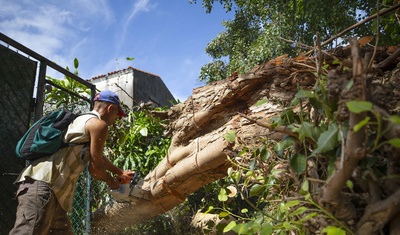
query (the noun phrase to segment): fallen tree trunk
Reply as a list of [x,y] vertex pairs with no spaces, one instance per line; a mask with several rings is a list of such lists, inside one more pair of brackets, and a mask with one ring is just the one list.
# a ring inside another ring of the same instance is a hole
[[[264,136],[274,132],[251,122],[238,114],[243,113],[251,113],[253,118],[267,118],[275,115],[280,108],[280,104],[288,103],[296,92],[299,83],[302,87],[312,85],[314,79],[302,79],[302,73],[311,74],[307,66],[312,66],[312,61],[308,61],[309,65],[302,64],[307,61],[303,58],[291,59],[286,56],[282,56],[255,68],[242,76],[234,76],[229,79],[195,89],[192,96],[183,103],[172,107],[169,112],[170,124],[169,128],[172,134],[172,142],[167,155],[152,172],[145,177],[142,188],[146,193],[146,199],[136,199],[131,203],[113,203],[108,205],[95,213],[92,225],[93,234],[104,234],[105,230],[109,234],[118,233],[119,229],[140,223],[165,212],[180,204],[187,196],[201,187],[225,176],[229,165],[228,157],[235,157],[234,143],[230,143],[223,137],[230,130],[235,131],[237,141],[243,141],[251,144],[257,140],[255,135]],[[261,107],[251,107],[262,98],[277,102],[271,102]],[[298,73],[294,76],[289,76],[294,72]],[[278,135],[279,139],[284,135]]]

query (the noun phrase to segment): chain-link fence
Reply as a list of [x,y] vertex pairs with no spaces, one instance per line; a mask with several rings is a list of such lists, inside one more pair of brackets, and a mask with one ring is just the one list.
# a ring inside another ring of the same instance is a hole
[[[92,98],[95,92],[95,86],[89,83],[38,54],[0,33],[0,121],[0,143],[2,151],[2,158],[0,158],[0,186],[3,191],[0,195],[0,234],[8,234],[14,224],[17,202],[15,196],[16,187],[13,183],[24,166],[25,162],[17,158],[14,149],[17,142],[33,122],[39,119],[43,114],[55,109],[67,109],[77,113],[82,113],[90,111]],[[92,212],[108,201],[109,197],[107,187],[104,183],[92,180],[86,168],[78,182],[74,199],[73,212],[69,214],[72,221],[75,234],[90,234],[90,219]],[[46,78],[46,70],[49,66],[73,80],[82,84],[90,92],[86,95],[78,94],[73,91],[64,89]],[[67,97],[62,106],[59,106],[61,97]],[[48,94],[58,94],[50,100]],[[37,85],[35,93],[35,84]]]
[[72,222],[75,234],[90,234],[90,221],[91,213],[95,211],[109,200],[108,187],[106,184],[96,180],[93,180],[90,176],[87,167],[79,179],[76,188],[73,205],[73,212],[69,214],[70,218]]

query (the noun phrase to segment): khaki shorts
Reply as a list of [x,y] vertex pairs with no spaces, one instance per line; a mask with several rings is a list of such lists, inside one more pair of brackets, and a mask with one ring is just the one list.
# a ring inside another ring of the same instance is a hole
[[66,211],[61,207],[49,185],[43,181],[39,181],[28,179],[21,183],[20,182],[17,194],[18,204],[16,216],[16,221],[14,227],[10,232],[9,235],[40,235],[49,234],[72,235],[74,234],[70,220]]

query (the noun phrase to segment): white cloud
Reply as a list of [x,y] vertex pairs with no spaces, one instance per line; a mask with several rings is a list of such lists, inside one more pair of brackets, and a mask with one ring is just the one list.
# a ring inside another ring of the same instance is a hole
[[77,54],[77,51],[88,42],[88,38],[86,36],[84,39],[83,37],[80,41],[76,42],[70,50],[70,53],[68,54],[73,55]]
[[183,64],[186,65],[188,65],[189,66],[194,64],[193,60],[191,58],[187,58],[183,60]]
[[137,0],[130,11],[128,12],[130,12],[123,24],[122,33],[119,37],[119,39],[117,45],[117,49],[119,50],[121,45],[126,37],[127,32],[130,24],[137,14],[141,12],[148,12],[156,8],[157,7],[157,3],[150,4],[150,0]]
[[1,4],[0,13],[0,18],[10,16],[8,15],[13,15],[13,12],[21,12],[22,14],[22,10],[23,10],[20,4],[15,3],[14,1],[0,0],[0,6]]
[[42,55],[53,55],[55,51],[62,47],[63,43],[58,38],[54,37],[48,37],[47,35],[32,33],[30,33],[22,31],[14,30],[9,30],[11,31],[7,31],[6,35],[27,47]]
[[158,5],[156,4],[149,4],[150,0],[138,0],[134,5],[126,21],[128,24],[136,15],[137,14],[142,11],[144,12],[148,12],[153,9]]
[[97,1],[89,0],[75,0],[66,2],[70,2],[66,8],[71,9],[74,13],[74,18],[71,18],[71,25],[79,30],[86,31],[90,30],[92,25],[96,23],[101,23],[104,27],[108,27],[115,19],[114,15],[110,7],[107,2],[110,2],[106,0],[95,0]]
[[107,4],[108,0],[76,0],[66,1],[50,0],[46,1],[38,0],[22,0],[16,1],[0,0],[0,31],[18,42],[49,59],[64,67],[77,57],[76,53],[83,51],[81,48],[91,40],[86,34],[92,29],[93,25],[100,23],[102,27],[106,27],[112,23],[114,19],[113,14],[110,8]]

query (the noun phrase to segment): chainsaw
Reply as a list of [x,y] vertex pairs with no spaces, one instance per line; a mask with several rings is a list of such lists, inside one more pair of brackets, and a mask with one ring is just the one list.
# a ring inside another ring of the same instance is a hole
[[143,198],[144,197],[142,188],[143,182],[143,180],[140,180],[140,174],[135,172],[133,175],[122,174],[117,177],[120,183],[120,187],[116,189],[110,189],[110,193],[114,199],[118,202],[128,202],[132,201],[133,197],[139,198]]

